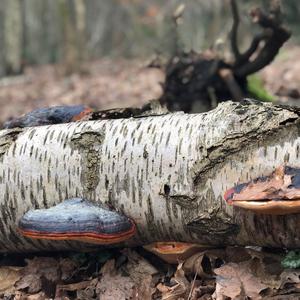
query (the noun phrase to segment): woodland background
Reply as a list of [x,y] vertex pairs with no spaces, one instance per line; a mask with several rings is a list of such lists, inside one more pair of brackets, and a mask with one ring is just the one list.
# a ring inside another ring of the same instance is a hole
[[[1,108],[0,123],[39,107],[83,103],[99,109],[142,105],[150,99],[159,98],[162,92],[161,84],[164,80],[164,71],[146,67],[158,54],[167,61],[178,49],[185,51],[193,50],[200,51],[210,48],[219,51],[221,55],[231,55],[228,36],[232,25],[232,17],[229,0],[188,0],[183,2],[175,0],[75,0],[0,0],[0,102]],[[255,88],[261,92],[261,85],[265,86],[274,99],[286,100],[297,105],[300,93],[298,86],[300,74],[300,51],[298,47],[300,30],[298,20],[300,16],[300,6],[297,0],[285,0],[283,5],[284,21],[293,31],[292,37],[282,49],[275,62],[262,71],[259,78],[254,78]],[[252,25],[249,13],[250,8],[257,5],[268,8],[268,0],[259,1],[239,1],[241,24],[239,28],[239,44],[242,50],[247,48],[253,36],[260,28]],[[185,4],[185,10],[176,27],[172,17],[173,13],[180,4]]]
[[[232,26],[232,19],[229,0],[10,0],[0,0],[0,123],[36,108],[54,105],[86,104],[99,109],[107,109],[117,107],[139,106],[160,97],[162,92],[161,84],[165,75],[163,70],[147,67],[157,54],[167,59],[174,55],[176,49],[201,51],[211,48],[223,55],[231,55],[228,35]],[[211,295],[216,291],[217,299],[223,299],[224,294],[230,299],[240,299],[240,293],[245,293],[255,299],[267,288],[279,290],[272,299],[300,299],[300,271],[292,265],[295,261],[294,255],[283,268],[282,260],[286,253],[263,252],[259,249],[229,248],[225,249],[209,250],[199,253],[189,261],[191,269],[182,269],[182,265],[172,266],[162,263],[156,256],[150,262],[144,259],[145,253],[144,249],[106,251],[92,254],[75,253],[43,253],[27,255],[0,255],[0,299],[7,299],[65,299],[97,299],[100,294],[102,299],[160,299],[163,293],[166,299],[179,299],[174,295],[177,287],[188,293],[188,299],[212,299]],[[298,0],[283,0],[284,21],[293,32],[292,36],[282,48],[276,60],[251,79],[252,85],[271,100],[300,105],[300,26],[300,5]],[[260,29],[252,24],[248,12],[254,6],[259,5],[268,9],[269,0],[244,0],[239,2],[241,24],[239,31],[239,45],[242,50],[246,49],[253,36]],[[177,7],[185,3],[185,10],[176,27],[172,16]],[[296,267],[300,267],[300,252],[296,252]],[[174,275],[179,284],[174,285]],[[216,283],[215,277],[223,279]],[[254,275],[248,270],[255,270]],[[158,277],[161,283],[157,286]],[[233,281],[238,277],[240,281]]]
[[[70,71],[74,70],[80,61],[87,61],[105,56],[113,57],[144,58],[157,52],[170,55],[174,49],[174,44],[177,39],[181,48],[185,50],[193,49],[197,51],[206,49],[219,40],[226,41],[231,24],[231,15],[229,1],[213,0],[209,1],[199,0],[180,1],[176,0],[100,0],[43,0],[0,0],[0,76],[20,73],[25,66],[29,65],[55,63],[62,62],[68,65]],[[283,8],[286,21],[292,29],[294,41],[299,41],[300,28],[297,23],[300,16],[300,6],[297,0],[285,0]],[[247,15],[249,8],[256,4],[268,7],[268,1],[247,1],[239,1],[243,25],[239,40],[242,44],[247,42],[250,33],[255,31]],[[184,3],[186,6],[181,25],[175,30],[171,18],[172,13],[180,3]]]

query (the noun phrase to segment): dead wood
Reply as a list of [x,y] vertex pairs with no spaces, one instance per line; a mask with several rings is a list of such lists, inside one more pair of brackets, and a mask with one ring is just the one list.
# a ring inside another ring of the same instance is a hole
[[238,43],[238,33],[240,21],[240,17],[238,7],[236,0],[230,0],[233,22],[230,34],[230,42],[233,59],[230,60],[220,56],[214,49],[210,49],[201,53],[197,53],[193,51],[187,53],[179,52],[169,60],[165,67],[165,81],[163,85],[163,94],[160,99],[161,103],[165,103],[170,111],[182,110],[186,112],[193,112],[206,111],[212,108],[219,102],[230,100],[239,101],[246,96],[251,96],[247,89],[247,77],[263,68],[272,62],[285,42],[288,40],[291,34],[289,30],[283,25],[280,2],[276,0],[271,1],[270,10],[266,13],[260,8],[253,8],[250,13],[253,25],[257,25],[261,28],[261,32],[253,36],[252,40],[248,48],[242,53],[239,48]]

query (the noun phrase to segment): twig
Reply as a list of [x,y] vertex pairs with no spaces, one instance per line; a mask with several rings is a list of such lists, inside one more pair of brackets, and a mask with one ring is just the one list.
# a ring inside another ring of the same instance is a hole
[[[247,53],[248,57],[246,62],[242,65],[238,64],[234,71],[235,75],[241,77],[245,77],[258,71],[270,63],[275,57],[278,53],[283,44],[288,40],[291,34],[288,29],[281,25],[280,12],[280,6],[277,2],[277,5],[274,4],[272,8],[272,12],[268,15],[263,12],[259,7],[251,11],[252,21],[258,24],[263,28],[264,28],[264,32],[261,37],[265,39],[265,44],[260,50],[255,59],[252,61],[249,60],[251,55],[255,52],[254,48],[257,48],[260,41],[259,36],[256,41],[253,40],[251,49],[249,48]],[[251,54],[249,57],[249,53]]]
[[231,70],[226,68],[224,68],[219,70],[219,74],[222,79],[226,84],[233,98],[232,100],[238,102],[242,100],[244,95],[236,81]]
[[236,61],[234,65],[234,68],[240,66],[249,60],[251,56],[255,53],[259,45],[262,41],[266,40],[271,37],[272,33],[272,31],[266,29],[264,32],[260,33],[259,33],[255,36],[254,37],[249,47],[244,53],[240,55],[239,61]]
[[195,284],[195,282],[197,277],[197,273],[196,271],[192,282],[192,283],[188,297],[188,299],[186,300],[190,300],[191,299]]
[[215,91],[215,90],[212,86],[208,86],[207,88],[207,92],[211,102],[211,107],[212,109],[217,107],[218,102],[217,97]]
[[240,57],[240,53],[238,47],[238,28],[240,21],[238,8],[237,4],[235,0],[231,0],[230,2],[233,18],[233,23],[232,28],[230,33],[231,47],[233,53],[235,58],[235,61],[238,61]]

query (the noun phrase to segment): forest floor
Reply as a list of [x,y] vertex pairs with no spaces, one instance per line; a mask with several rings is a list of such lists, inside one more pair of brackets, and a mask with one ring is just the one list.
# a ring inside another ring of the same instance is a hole
[[[33,300],[54,299],[99,299],[103,300],[124,299],[187,299],[191,300],[202,299],[300,299],[300,271],[296,269],[285,269],[281,263],[286,252],[275,252],[254,248],[229,247],[225,249],[211,249],[200,251],[186,260],[169,265],[142,248],[105,251],[98,253],[69,253],[18,255],[0,255],[0,299],[29,299]],[[107,109],[116,107],[139,106],[160,96],[163,73],[156,69],[148,69],[139,61],[132,61],[103,59],[84,65],[80,74],[64,76],[62,66],[44,66],[26,69],[24,75],[0,79],[0,102],[1,108],[0,123],[36,108],[55,105],[76,104],[83,103],[99,109]],[[280,53],[276,61],[260,73],[267,89],[278,97],[281,103],[292,103],[300,106],[300,48],[294,47]],[[292,253],[299,258],[299,253]]]
[[161,93],[161,88],[160,84],[163,80],[163,73],[159,69],[147,68],[143,62],[136,60],[127,61],[120,59],[103,59],[97,61],[86,63],[81,68],[81,72],[68,76],[64,75],[64,70],[63,66],[57,65],[47,65],[26,68],[22,75],[0,79],[0,104],[1,108],[0,119],[0,124],[12,117],[20,116],[22,114],[37,108],[58,105],[85,104],[100,110],[121,107],[140,106],[149,100],[159,97]]
[[[145,62],[137,60],[103,59],[84,64],[80,73],[65,76],[63,67],[59,65],[50,65],[34,67],[27,67],[23,75],[0,79],[0,104],[1,108],[0,119],[0,124],[9,119],[25,113],[37,108],[58,105],[85,104],[101,110],[120,107],[141,106],[149,100],[157,98],[161,95],[162,90],[161,85],[164,79],[163,73],[160,69],[147,68]],[[279,99],[281,103],[288,103],[300,106],[300,47],[290,47],[289,50],[283,50],[272,64],[263,70],[260,75],[268,91]]]

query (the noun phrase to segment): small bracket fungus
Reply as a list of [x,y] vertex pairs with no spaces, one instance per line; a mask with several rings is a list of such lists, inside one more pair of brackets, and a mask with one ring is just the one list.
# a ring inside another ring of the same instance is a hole
[[169,241],[171,242],[158,242],[154,243],[144,246],[144,247],[147,251],[151,252],[159,257],[166,262],[172,264],[178,264],[179,261],[183,261],[190,257],[194,254],[200,251],[210,248],[210,246],[197,244],[179,242],[175,242]]
[[274,215],[283,215],[296,213],[300,213],[300,168],[295,168],[287,166],[280,166],[270,175],[261,177],[246,183],[239,184],[225,192],[224,198],[228,204],[250,210],[259,213]]

